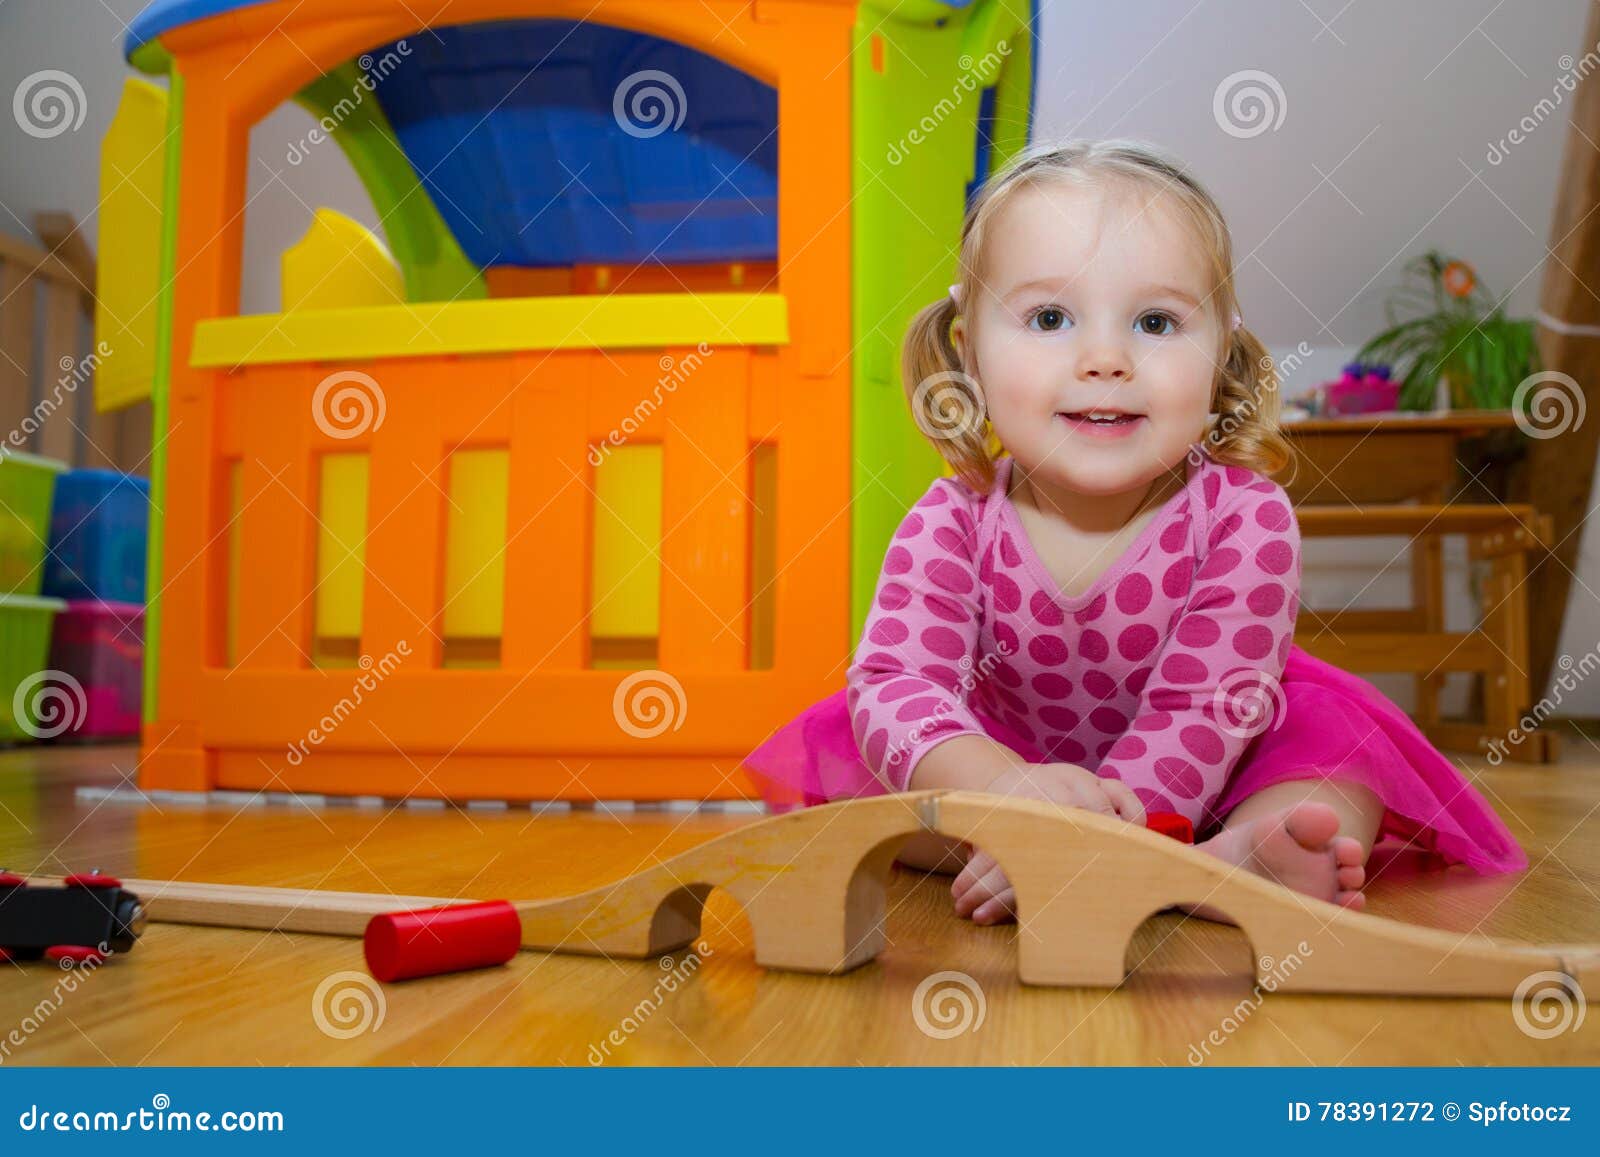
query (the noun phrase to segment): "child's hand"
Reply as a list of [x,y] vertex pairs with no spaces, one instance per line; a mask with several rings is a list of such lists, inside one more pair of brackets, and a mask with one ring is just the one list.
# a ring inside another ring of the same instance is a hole
[[[1077,765],[1059,763],[1017,767],[1001,773],[984,790],[1019,798],[1033,798],[1096,811],[1142,825],[1145,821],[1144,808],[1133,791],[1119,780],[1103,779]],[[992,924],[1011,918],[1015,912],[1015,892],[996,860],[982,848],[974,848],[965,866],[951,884],[956,913],[979,924]]]
[[1068,763],[1049,763],[1036,765],[1018,765],[1001,772],[984,787],[985,791],[1017,798],[1034,799],[1082,808],[1141,824],[1146,821],[1143,805],[1133,791],[1119,780],[1100,777],[1085,768]]
[[965,866],[952,883],[952,895],[957,916],[969,917],[977,924],[1001,923],[1015,914],[1015,891],[992,856],[980,849],[974,848]]

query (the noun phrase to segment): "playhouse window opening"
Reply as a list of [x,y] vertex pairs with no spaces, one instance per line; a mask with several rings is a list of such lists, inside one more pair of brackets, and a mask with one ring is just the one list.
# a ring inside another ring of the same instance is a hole
[[590,668],[648,669],[658,665],[660,618],[663,458],[660,444],[629,444],[609,448],[592,473],[593,532],[589,618]]
[[365,569],[365,543],[368,533],[368,500],[370,460],[366,453],[326,453],[319,456],[317,475],[317,507],[316,584],[313,599],[312,666],[325,669],[353,667],[359,665]]
[[442,666],[449,668],[494,668],[500,666],[504,619],[510,454],[507,448],[459,449],[448,457],[445,550],[442,620]]

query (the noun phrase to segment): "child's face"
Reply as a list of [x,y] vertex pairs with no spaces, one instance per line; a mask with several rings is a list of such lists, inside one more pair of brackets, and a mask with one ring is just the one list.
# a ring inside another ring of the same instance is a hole
[[[1021,190],[993,224],[978,289],[954,329],[959,350],[982,391],[990,420],[1005,450],[1036,480],[1086,494],[1117,494],[1142,486],[1178,464],[1205,431],[1223,335],[1208,269],[1169,197],[1058,184]],[[1099,410],[1127,415],[1115,424],[1093,424],[1088,414]]]

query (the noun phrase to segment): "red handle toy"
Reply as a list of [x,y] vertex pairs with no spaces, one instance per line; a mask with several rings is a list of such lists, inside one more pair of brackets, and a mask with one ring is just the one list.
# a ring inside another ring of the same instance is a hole
[[1149,830],[1170,836],[1184,843],[1194,844],[1194,835],[1192,823],[1188,818],[1178,813],[1162,812],[1146,812],[1146,825]]

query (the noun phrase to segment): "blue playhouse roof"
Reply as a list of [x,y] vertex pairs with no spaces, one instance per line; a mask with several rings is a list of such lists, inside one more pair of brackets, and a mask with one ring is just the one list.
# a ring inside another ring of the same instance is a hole
[[[378,45],[361,59],[394,66],[369,77],[369,86],[419,180],[465,255],[477,266],[561,267],[589,263],[682,263],[774,260],[777,255],[777,91],[752,75],[690,47],[608,24],[539,17],[439,26],[396,54]],[[129,26],[129,54],[179,26],[272,0],[155,0]],[[977,180],[986,174],[994,95],[990,90],[981,109]],[[976,0],[938,0],[951,8],[964,8]]]
[[[757,78],[688,47],[614,26],[561,20],[518,20],[440,27],[433,36],[414,39],[403,63],[373,88],[404,152],[463,251],[476,265],[563,266],[577,263],[767,261],[777,256],[777,92]],[[387,50],[378,47],[369,55],[382,62]]]
[[125,55],[131,57],[137,49],[168,31],[195,21],[268,2],[271,0],[151,0],[128,27],[124,43]]
[[[125,39],[125,55],[130,57],[140,47],[170,30],[199,20],[270,2],[272,0],[151,0],[129,26]],[[952,8],[963,9],[976,0],[935,0]]]

